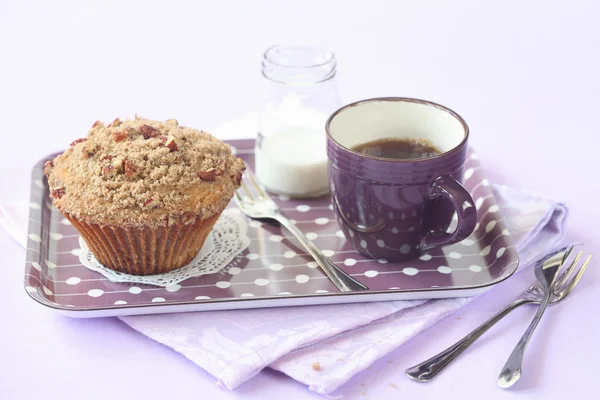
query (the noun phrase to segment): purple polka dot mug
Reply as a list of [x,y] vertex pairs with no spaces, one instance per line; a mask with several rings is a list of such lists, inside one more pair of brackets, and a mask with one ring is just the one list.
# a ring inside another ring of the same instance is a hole
[[[391,97],[370,99],[350,104],[332,114],[326,124],[329,179],[332,201],[337,219],[346,238],[358,252],[371,257],[395,261],[407,260],[419,256],[422,252],[461,241],[473,232],[477,219],[475,205],[471,196],[461,184],[469,134],[467,123],[455,112],[443,106],[424,100]],[[402,159],[380,157],[361,153],[353,149],[362,144],[383,139],[399,139],[427,141],[439,149],[440,153],[426,158]],[[457,217],[456,229],[449,229],[455,213]]]

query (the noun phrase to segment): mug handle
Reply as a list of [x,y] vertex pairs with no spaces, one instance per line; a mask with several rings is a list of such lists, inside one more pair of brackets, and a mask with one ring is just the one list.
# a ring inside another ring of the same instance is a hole
[[457,228],[451,233],[431,231],[422,236],[419,246],[419,250],[424,251],[458,242],[468,237],[474,230],[477,220],[477,214],[475,205],[472,197],[464,187],[456,180],[450,176],[444,175],[433,181],[429,186],[427,194],[429,201],[443,196],[452,203],[456,211],[458,218]]

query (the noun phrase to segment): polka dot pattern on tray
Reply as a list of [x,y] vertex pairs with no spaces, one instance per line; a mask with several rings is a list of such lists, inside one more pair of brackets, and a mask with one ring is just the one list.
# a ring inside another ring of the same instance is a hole
[[[192,278],[164,287],[159,287],[136,283],[115,283],[81,265],[79,258],[81,251],[78,234],[70,224],[49,202],[41,162],[36,167],[32,186],[31,217],[41,228],[29,232],[28,239],[26,285],[27,292],[43,301],[66,308],[91,309],[106,307],[127,307],[144,304],[167,304],[175,302],[206,302],[226,300],[249,301],[259,298],[271,298],[338,293],[337,289],[322,272],[317,264],[291,234],[277,225],[264,221],[246,220],[250,242],[247,249],[234,258],[226,267],[215,273]],[[502,210],[496,203],[488,181],[483,176],[476,158],[470,157],[465,168],[465,185],[474,197],[479,217],[477,229],[470,237],[457,244],[429,252],[411,261],[399,263],[368,259],[354,251],[346,241],[337,223],[328,197],[312,200],[291,200],[285,196],[272,196],[287,216],[338,266],[374,291],[386,291],[466,287],[488,284],[511,272],[516,263],[516,255],[502,218]],[[253,166],[252,141],[238,141],[235,145],[249,166]],[[407,254],[412,249],[407,243],[388,243],[388,238],[369,244],[364,238],[360,244],[364,246],[394,246]],[[403,218],[402,214],[393,218]],[[404,218],[410,218],[409,212]]]

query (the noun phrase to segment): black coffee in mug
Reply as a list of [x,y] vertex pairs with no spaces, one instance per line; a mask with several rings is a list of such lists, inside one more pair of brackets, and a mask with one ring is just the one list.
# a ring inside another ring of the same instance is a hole
[[436,156],[442,153],[434,144],[427,140],[423,139],[386,138],[385,138],[372,141],[355,146],[351,149],[357,152],[370,156],[382,158],[406,160],[429,158]]

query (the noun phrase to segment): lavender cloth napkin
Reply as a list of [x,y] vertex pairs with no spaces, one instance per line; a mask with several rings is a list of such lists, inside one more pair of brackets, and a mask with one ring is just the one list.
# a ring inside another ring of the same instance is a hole
[[[473,297],[425,301],[420,300],[282,308],[121,317],[122,321],[141,333],[177,351],[216,377],[220,385],[234,389],[257,374],[265,367],[276,369],[305,384],[312,390],[322,394],[331,393],[358,373],[432,324],[473,300]],[[565,206],[526,191],[495,185],[494,190],[502,214],[519,254],[521,271],[552,250],[562,241],[564,233],[563,226],[568,212]],[[24,242],[27,217],[27,203],[0,207],[0,222],[20,243]],[[321,368],[316,372],[311,366],[317,361]]]

